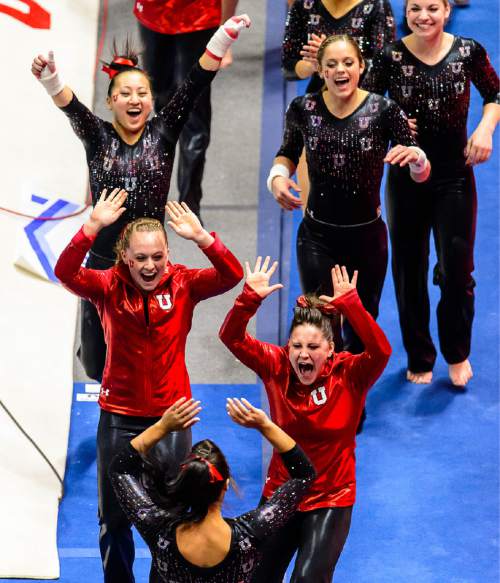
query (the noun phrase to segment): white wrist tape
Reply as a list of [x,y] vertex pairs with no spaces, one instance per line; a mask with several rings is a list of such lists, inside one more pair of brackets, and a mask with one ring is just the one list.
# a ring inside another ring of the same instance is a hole
[[410,172],[414,174],[420,174],[424,172],[426,168],[427,157],[425,153],[420,147],[413,146],[408,147],[418,154],[418,161],[411,163],[409,163]]
[[39,80],[46,90],[48,94],[52,97],[56,95],[61,92],[65,88],[65,84],[60,78],[58,74],[57,70],[50,74],[49,66],[45,66],[40,76]]
[[273,179],[277,176],[281,176],[286,178],[290,178],[290,171],[285,165],[281,164],[275,164],[271,169],[269,175],[267,179],[267,187],[270,193],[273,193],[272,189],[272,185]]
[[206,47],[206,51],[213,57],[217,59],[222,59],[231,45],[238,37],[240,31],[244,28],[250,26],[250,18],[246,15],[239,16],[235,16],[229,19],[222,25],[218,29],[210,39]]

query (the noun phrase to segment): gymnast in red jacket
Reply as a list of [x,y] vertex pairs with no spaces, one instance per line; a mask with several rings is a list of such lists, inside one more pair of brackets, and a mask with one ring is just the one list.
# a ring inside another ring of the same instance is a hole
[[[247,323],[256,312],[263,299],[282,286],[278,284],[270,285],[269,281],[277,266],[277,261],[269,268],[270,257],[262,263],[260,256],[253,270],[246,263],[246,284],[220,330],[220,338],[239,360],[257,373],[263,382],[268,396],[272,420],[293,437],[310,458],[316,469],[317,478],[299,506],[299,510],[283,532],[268,542],[264,557],[254,579],[260,583],[281,581],[294,552],[298,551],[291,582],[329,583],[349,531],[352,509],[355,499],[355,433],[368,391],[384,370],[391,353],[391,348],[383,332],[361,304],[356,289],[357,271],[350,281],[345,267],[332,269],[333,297],[300,297],[294,312],[288,344],[283,347],[259,341],[246,332]],[[332,325],[333,312],[339,313],[349,321],[364,345],[364,353],[353,355],[347,352],[334,353]],[[267,500],[287,478],[287,472],[278,456],[272,456],[262,497]]]
[[[101,409],[97,440],[98,490],[99,497],[100,543],[105,582],[133,583],[134,579],[132,569],[134,546],[130,524],[117,501],[107,473],[111,460],[131,439],[160,418],[164,411],[182,397],[191,398],[190,384],[185,362],[185,346],[195,306],[199,301],[223,293],[236,285],[243,276],[241,265],[215,234],[208,233],[185,204],[168,201],[166,209],[170,219],[168,223],[179,236],[196,243],[213,264],[213,268],[193,269],[170,263],[167,237],[162,223],[153,218],[139,218],[127,225],[118,240],[116,265],[108,270],[97,270],[80,267],[100,230],[112,224],[125,212],[124,204],[127,194],[124,190],[115,189],[108,197],[104,190],[90,217],[60,256],[54,272],[66,288],[95,305],[102,321],[107,347],[106,359],[99,401]],[[157,445],[156,454],[175,474],[191,449],[191,433],[190,429],[169,434]]]

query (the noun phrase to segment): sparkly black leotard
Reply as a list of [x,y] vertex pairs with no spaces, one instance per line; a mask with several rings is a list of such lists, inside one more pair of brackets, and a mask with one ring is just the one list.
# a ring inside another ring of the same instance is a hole
[[[297,235],[297,253],[299,272],[303,292],[332,294],[330,269],[336,264],[345,265],[350,273],[359,269],[358,290],[364,306],[371,315],[376,318],[387,266],[387,234],[385,224],[380,216],[380,187],[384,166],[384,158],[389,144],[415,145],[405,114],[393,101],[375,94],[369,94],[357,109],[344,119],[336,118],[327,108],[321,92],[294,98],[287,111],[283,143],[277,155],[284,156],[297,163],[303,147],[305,148],[311,186],[306,211]],[[344,327],[344,348],[354,353],[361,352],[364,347],[347,323]]]
[[110,476],[123,509],[149,546],[158,572],[164,581],[174,581],[178,583],[192,583],[202,581],[206,583],[246,583],[250,580],[260,555],[259,549],[267,538],[278,531],[293,515],[299,503],[315,478],[315,472],[309,460],[298,446],[281,456],[291,477],[265,504],[234,519],[226,519],[231,529],[231,542],[228,554],[219,564],[209,568],[202,568],[191,563],[182,556],[176,544],[176,528],[179,524],[169,520],[169,506],[158,507],[152,500],[142,484],[141,476],[143,472],[142,459],[136,450],[129,445],[122,453],[115,457],[110,468]]
[[384,166],[384,158],[389,144],[416,145],[415,140],[411,134],[406,116],[392,100],[370,93],[352,114],[341,120],[328,111],[322,92],[298,97],[292,101],[287,111],[283,141],[277,156],[285,156],[297,164],[303,147],[305,148],[311,186],[306,213],[319,222],[346,226],[366,223],[375,219],[379,215],[380,199],[380,187]]
[[103,257],[113,260],[113,248],[117,238],[126,223],[143,216],[156,218],[163,222],[165,213],[164,209],[168,195],[176,145],[180,132],[199,94],[214,78],[215,72],[204,70],[197,64],[166,106],[160,112],[147,122],[143,132],[136,144],[130,146],[121,139],[111,124],[97,117],[74,97],[70,104],[62,109],[69,118],[74,131],[84,144],[89,169],[90,187],[94,205],[103,188],[125,188],[129,194],[126,203],[127,210],[116,222],[100,232],[92,248],[93,253]]
[[[284,38],[282,46],[282,66],[286,79],[296,80],[295,64],[302,59],[300,52],[312,33],[319,35],[348,34],[356,40],[368,65],[376,52],[382,50],[385,44],[395,40],[395,25],[392,10],[388,0],[362,0],[342,17],[336,18],[327,10],[321,0],[296,0],[290,9],[287,19]],[[315,91],[319,89],[322,83],[318,75],[314,75],[308,91]]]
[[434,283],[439,285],[441,293],[437,316],[441,352],[449,364],[462,363],[470,353],[474,303],[473,255],[477,209],[477,198],[472,167],[465,165],[464,149],[467,142],[467,122],[471,82],[477,87],[485,104],[498,102],[499,80],[483,47],[474,40],[456,36],[447,55],[436,65],[427,65],[410,52],[402,40],[389,45],[374,59],[373,66],[362,83],[366,89],[389,94],[407,114],[417,119],[419,143],[431,161],[432,171],[430,180],[423,184],[415,184],[397,168],[391,168],[388,175],[387,210],[392,246],[392,268],[404,346],[408,354],[408,369],[415,373],[432,371],[437,353],[429,329],[430,306],[427,285],[430,233],[433,232],[437,254],[437,263],[434,269]]
[[426,153],[432,164],[433,176],[438,172],[465,168],[465,157],[463,152],[467,142],[467,118],[470,100],[470,81],[477,87],[485,103],[499,103],[498,90],[498,77],[489,60],[486,52],[482,46],[474,40],[456,36],[448,53],[437,65],[427,65],[413,55],[402,40],[388,45],[375,57],[372,67],[362,83],[364,89],[382,94],[386,92],[405,112],[409,118],[417,118],[419,144]]

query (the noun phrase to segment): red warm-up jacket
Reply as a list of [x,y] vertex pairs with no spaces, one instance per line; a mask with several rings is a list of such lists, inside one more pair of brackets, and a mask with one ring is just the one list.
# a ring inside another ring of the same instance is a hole
[[[391,354],[391,347],[383,332],[362,305],[356,290],[352,290],[333,301],[333,305],[346,317],[364,344],[366,350],[357,356],[344,351],[327,360],[321,373],[312,385],[304,385],[299,382],[290,363],[288,348],[262,342],[249,335],[246,330],[249,321],[261,304],[262,298],[246,284],[220,329],[220,338],[236,357],[260,376],[267,392],[272,420],[293,437],[309,457],[316,470],[317,478],[299,506],[299,510],[308,511],[323,507],[348,506],[354,504],[356,491],[355,468],[355,441],[356,431],[368,390],[382,373]],[[262,494],[267,498],[288,479],[286,470],[278,455],[273,454]]]
[[[182,265],[168,264],[165,273],[155,290],[146,294],[134,284],[128,267],[122,262],[107,270],[101,271],[80,267],[94,240],[80,229],[60,256],[54,272],[64,286],[77,295],[92,302],[96,307],[102,322],[107,348],[99,405],[106,411],[127,415],[151,417],[161,416],[167,407],[180,398],[191,396],[190,384],[185,362],[185,347],[187,335],[191,327],[193,311],[199,301],[225,292],[233,287],[241,280],[243,273],[240,263],[214,233],[215,243],[202,250],[215,267],[204,269],[189,269]],[[147,308],[149,324],[146,318]]]

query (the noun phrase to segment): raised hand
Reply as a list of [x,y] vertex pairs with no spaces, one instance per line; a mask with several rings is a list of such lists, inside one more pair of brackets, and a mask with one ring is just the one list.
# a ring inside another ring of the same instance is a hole
[[248,15],[242,14],[243,15],[234,16],[230,18],[222,25],[218,29],[210,39],[206,47],[206,54],[211,58],[220,61],[224,56],[231,45],[238,37],[241,30],[250,27],[251,21]]
[[252,428],[261,429],[271,422],[266,413],[261,409],[255,408],[247,399],[227,398],[226,408],[229,415],[234,422],[245,427]]
[[302,200],[293,194],[292,189],[299,193],[301,189],[292,179],[281,176],[275,176],[272,181],[272,192],[275,199],[282,208],[286,210],[294,210],[302,206]]
[[107,197],[107,188],[103,190],[88,220],[84,226],[84,230],[87,235],[95,235],[103,228],[112,224],[127,210],[123,205],[127,196],[127,192],[123,189],[115,188]]
[[187,399],[183,396],[167,409],[163,414],[157,425],[165,434],[170,432],[177,431],[189,428],[200,420],[197,414],[201,411],[200,402],[193,399]]
[[318,35],[313,32],[306,45],[303,45],[303,48],[300,52],[303,60],[309,62],[317,68],[317,55],[319,48],[322,43],[326,38],[325,34]]
[[245,263],[246,275],[246,282],[261,298],[265,298],[276,290],[280,289],[284,286],[279,283],[273,285],[269,285],[269,280],[274,273],[278,266],[278,262],[274,261],[270,268],[269,265],[271,258],[267,256],[262,264],[262,258],[260,255],[256,261],[255,266],[252,270],[247,260]]
[[178,235],[187,240],[192,240],[202,247],[208,246],[213,242],[213,238],[203,227],[199,219],[189,208],[186,203],[180,203],[176,201],[168,201],[165,208],[171,220],[167,223]]
[[329,303],[341,296],[356,288],[358,273],[356,269],[350,281],[345,265],[341,267],[337,264],[332,268],[331,272],[333,288],[333,297],[324,295],[320,296],[320,299]]
[[[39,55],[33,60],[31,68],[32,73],[40,82],[44,87],[49,95],[54,98],[60,94],[65,89],[65,85],[57,71],[53,51],[49,51],[48,56]],[[60,106],[67,105],[68,97],[66,95],[64,101],[57,104]]]

